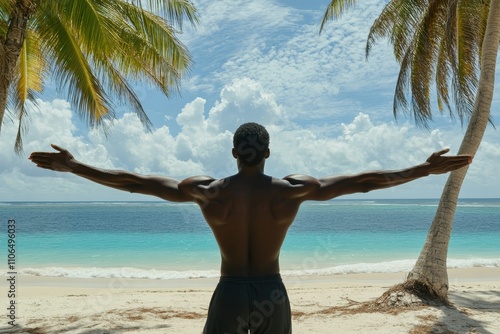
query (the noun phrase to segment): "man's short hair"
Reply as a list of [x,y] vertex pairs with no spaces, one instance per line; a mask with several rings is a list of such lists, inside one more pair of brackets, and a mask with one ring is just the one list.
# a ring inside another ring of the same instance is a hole
[[256,123],[250,122],[241,125],[234,134],[233,139],[233,145],[241,162],[245,165],[250,167],[255,166],[262,161],[269,147],[269,135],[266,129],[261,125]]

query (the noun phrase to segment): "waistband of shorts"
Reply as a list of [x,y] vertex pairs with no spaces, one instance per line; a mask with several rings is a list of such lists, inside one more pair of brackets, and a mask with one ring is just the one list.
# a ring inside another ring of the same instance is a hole
[[260,283],[283,282],[280,274],[269,274],[271,275],[257,276],[246,276],[242,277],[236,276],[221,276],[219,282],[243,283],[259,284]]

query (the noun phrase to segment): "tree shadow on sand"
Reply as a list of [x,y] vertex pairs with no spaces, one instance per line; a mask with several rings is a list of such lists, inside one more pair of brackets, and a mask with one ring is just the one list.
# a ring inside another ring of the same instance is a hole
[[489,290],[481,291],[467,289],[463,291],[454,291],[449,293],[449,302],[438,301],[421,290],[418,286],[404,286],[400,284],[390,288],[381,296],[374,300],[361,302],[346,298],[347,305],[330,307],[310,314],[302,312],[294,312],[294,318],[300,318],[304,316],[321,314],[326,315],[350,315],[366,313],[376,313],[396,315],[407,312],[436,309],[440,311],[440,315],[416,315],[422,322],[410,330],[408,334],[456,334],[469,333],[494,334],[491,330],[486,329],[486,321],[477,320],[474,315],[478,313],[492,313],[492,318],[500,319],[500,291]]
[[155,332],[162,333],[173,326],[168,324],[168,320],[172,318],[193,319],[198,319],[206,317],[206,315],[194,312],[182,311],[156,307],[125,309],[116,309],[108,311],[102,314],[97,314],[90,316],[70,316],[47,319],[33,319],[23,326],[19,325],[14,327],[6,328],[0,328],[0,333],[19,334],[62,334],[66,333],[91,334],[115,334],[131,332]]
[[149,326],[116,326],[115,328],[99,329],[90,329],[80,328],[82,327],[77,325],[71,326],[71,325],[63,328],[53,329],[46,329],[39,327],[29,327],[17,326],[8,329],[9,331],[2,332],[3,328],[0,328],[0,333],[19,334],[46,334],[67,333],[90,334],[113,334],[126,333],[132,331],[138,332],[148,330],[158,330],[172,327],[166,324],[165,325]]

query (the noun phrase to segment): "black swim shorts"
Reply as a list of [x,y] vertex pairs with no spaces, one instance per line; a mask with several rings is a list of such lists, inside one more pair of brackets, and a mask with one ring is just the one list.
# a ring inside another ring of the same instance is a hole
[[221,277],[209,305],[208,315],[203,334],[291,334],[291,311],[287,292],[279,274],[255,277]]

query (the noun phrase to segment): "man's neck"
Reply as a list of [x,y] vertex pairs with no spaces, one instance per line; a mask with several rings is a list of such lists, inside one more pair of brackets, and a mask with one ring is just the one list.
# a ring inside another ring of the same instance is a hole
[[238,174],[246,176],[252,176],[263,175],[264,173],[264,162],[262,162],[257,165],[252,167],[241,164],[238,165]]

